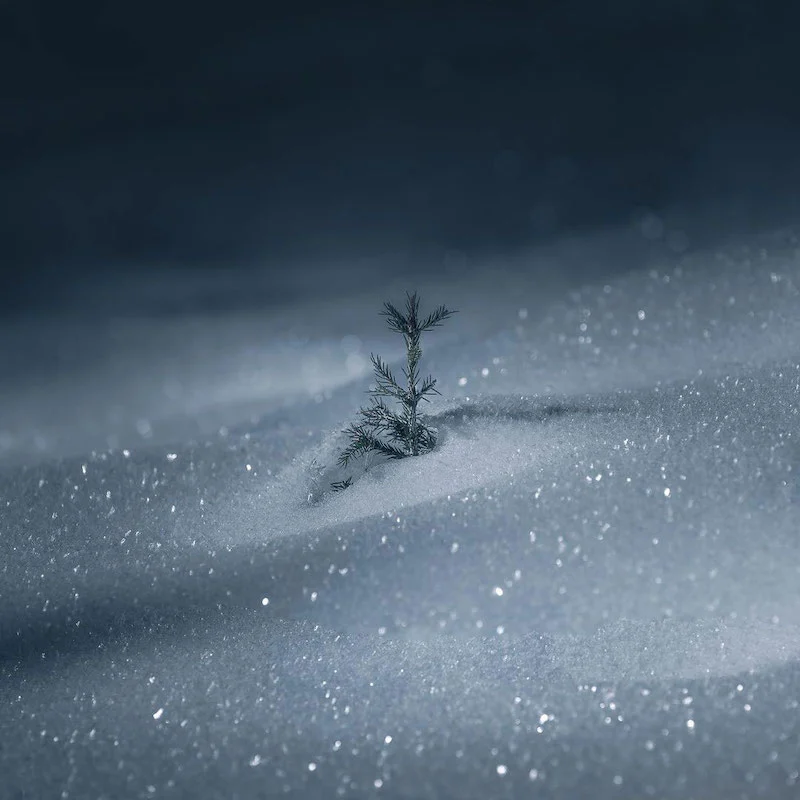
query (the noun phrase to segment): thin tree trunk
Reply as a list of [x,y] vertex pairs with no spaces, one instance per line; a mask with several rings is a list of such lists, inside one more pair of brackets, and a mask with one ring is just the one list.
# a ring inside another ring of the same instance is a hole
[[407,341],[407,360],[408,382],[408,394],[410,451],[411,456],[415,456],[419,455],[417,428],[417,407],[418,399],[416,396],[416,386],[413,379],[415,370],[411,360],[412,348],[416,345]]

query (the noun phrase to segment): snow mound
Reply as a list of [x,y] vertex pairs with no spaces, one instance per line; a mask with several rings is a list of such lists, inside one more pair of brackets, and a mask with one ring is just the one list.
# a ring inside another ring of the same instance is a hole
[[[147,345],[62,383],[10,392],[11,445],[0,432],[0,447],[19,456],[44,430],[47,440],[24,465],[0,468],[0,742],[0,769],[9,796],[255,797],[270,793],[301,797],[523,797],[794,797],[800,777],[796,697],[800,696],[800,458],[796,241],[728,250],[544,297],[524,274],[458,288],[459,320],[424,355],[447,400],[430,408],[441,443],[431,454],[376,466],[343,492],[308,503],[310,465],[335,463],[342,428],[364,398],[363,354],[386,343],[376,337],[356,344],[347,319],[319,316],[320,328],[292,339],[287,331],[315,315],[299,307],[294,323],[219,318],[182,351],[186,323],[161,319],[133,325]],[[121,449],[91,451],[107,420],[114,419]],[[185,380],[161,406],[171,359]],[[124,429],[142,416],[153,428],[130,444]],[[204,427],[195,416],[206,401],[215,408],[218,427]],[[377,307],[363,299],[353,300],[360,325]],[[275,334],[249,361],[252,335]],[[247,363],[262,365],[264,373],[247,383]],[[480,325],[458,329],[472,315]]]
[[[472,401],[455,402],[428,417],[439,433],[439,444],[434,451],[423,456],[378,464],[357,476],[354,485],[341,493],[327,493],[319,500],[311,495],[310,471],[313,465],[335,463],[342,441],[341,435],[331,435],[322,444],[299,456],[275,481],[257,492],[250,512],[259,519],[259,526],[253,533],[262,538],[283,529],[288,514],[292,519],[292,534],[350,523],[372,516],[408,508],[473,489],[519,479],[531,471],[544,469],[555,460],[574,457],[577,451],[563,449],[565,438],[580,443],[593,441],[608,429],[607,420],[620,411],[611,405],[573,403],[568,400],[547,402],[525,397],[490,397]],[[340,479],[345,472],[329,469],[322,472],[323,489],[333,480]]]

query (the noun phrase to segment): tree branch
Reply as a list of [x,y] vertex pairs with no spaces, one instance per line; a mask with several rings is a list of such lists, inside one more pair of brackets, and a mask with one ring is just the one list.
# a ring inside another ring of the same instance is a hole
[[441,305],[431,312],[419,326],[419,331],[422,332],[427,331],[439,326],[448,318],[458,312],[447,309],[445,305]]

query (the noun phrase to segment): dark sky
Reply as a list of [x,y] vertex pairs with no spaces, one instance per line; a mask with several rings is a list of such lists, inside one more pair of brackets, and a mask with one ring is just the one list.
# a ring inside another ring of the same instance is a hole
[[657,210],[725,207],[732,224],[759,223],[796,198],[800,176],[799,7],[796,3],[729,0],[540,0],[528,3],[287,3],[282,9],[263,2],[188,3],[0,0],[0,232],[4,307],[57,300],[60,285],[77,278],[124,269],[287,263],[306,257],[363,257],[394,251],[495,253],[567,233],[626,223],[644,207]]

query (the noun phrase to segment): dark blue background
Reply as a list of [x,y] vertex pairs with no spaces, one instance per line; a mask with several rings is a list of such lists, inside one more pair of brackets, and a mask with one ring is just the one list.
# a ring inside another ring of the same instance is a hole
[[798,95],[800,7],[788,2],[581,0],[521,3],[293,3],[277,9],[263,2],[189,3],[8,0],[0,6],[0,228],[3,308],[58,304],[65,285],[134,269],[143,277],[167,264],[194,274],[199,267],[229,265],[277,272],[312,259],[347,260],[424,253],[429,267],[456,257],[498,253],[567,234],[628,223],[645,209],[682,212],[687,229],[702,210],[703,220],[690,235],[696,242],[709,218],[725,230],[764,226],[793,210],[800,176]]

